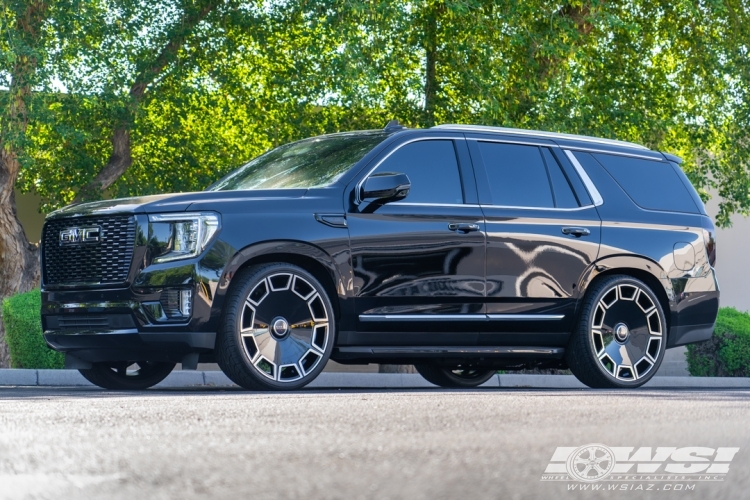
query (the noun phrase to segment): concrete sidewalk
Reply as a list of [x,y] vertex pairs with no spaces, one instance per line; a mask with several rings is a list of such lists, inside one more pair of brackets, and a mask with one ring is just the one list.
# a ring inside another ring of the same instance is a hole
[[[436,387],[417,374],[344,373],[324,372],[306,388],[313,389],[362,388],[381,389],[422,388]],[[45,386],[52,387],[93,386],[76,370],[0,369],[0,386]],[[494,377],[481,387],[549,388],[582,389],[587,388],[573,376],[565,375],[538,375],[502,374]],[[645,384],[644,388],[750,388],[750,378],[656,376],[649,383]],[[173,371],[168,377],[154,388],[227,387],[236,387],[221,371]]]

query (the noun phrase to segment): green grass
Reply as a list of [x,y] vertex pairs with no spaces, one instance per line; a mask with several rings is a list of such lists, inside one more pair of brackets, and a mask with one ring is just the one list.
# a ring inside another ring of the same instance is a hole
[[2,304],[2,312],[5,329],[5,338],[9,347],[12,367],[19,368],[41,369],[46,368],[64,368],[64,355],[48,348],[43,338],[40,312],[41,308],[41,295],[39,290],[33,290],[26,293],[18,294],[4,300]]
[[707,376],[750,377],[750,314],[739,311],[733,308],[720,308],[712,339],[702,343],[689,345],[687,354],[688,370],[692,376]]

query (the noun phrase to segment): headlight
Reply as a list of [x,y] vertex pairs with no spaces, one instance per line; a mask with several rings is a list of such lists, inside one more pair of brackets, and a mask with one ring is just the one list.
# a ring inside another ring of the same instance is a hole
[[168,214],[149,214],[149,230],[148,239],[153,263],[160,263],[195,257],[201,253],[210,242],[220,227],[220,219],[217,213],[172,213]]

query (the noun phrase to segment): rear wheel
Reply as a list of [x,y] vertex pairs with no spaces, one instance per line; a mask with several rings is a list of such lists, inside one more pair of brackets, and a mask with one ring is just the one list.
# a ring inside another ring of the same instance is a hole
[[248,268],[236,277],[224,307],[224,317],[217,338],[217,361],[226,375],[241,387],[252,390],[296,390],[311,382],[325,367],[333,348],[335,329],[335,319],[332,304],[324,288],[316,278],[302,268],[289,264],[277,263]]
[[94,363],[90,369],[84,369],[78,370],[88,381],[102,388],[113,390],[141,390],[149,388],[164,380],[173,370],[175,363],[137,361],[139,362],[99,363]]
[[666,347],[667,331],[665,316],[659,301],[653,291],[642,281],[623,275],[616,275],[596,282],[588,292],[584,300],[579,321],[566,350],[566,359],[573,374],[582,382],[592,388],[632,388],[642,386],[655,375],[662,361]]
[[435,365],[427,364],[414,365],[419,374],[429,382],[444,388],[471,388],[479,386],[490,380],[496,372],[495,370],[483,370],[471,368],[455,367],[457,368],[447,368]]

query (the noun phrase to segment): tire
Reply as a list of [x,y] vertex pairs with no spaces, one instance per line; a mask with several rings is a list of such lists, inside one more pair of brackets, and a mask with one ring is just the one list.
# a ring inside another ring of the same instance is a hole
[[566,360],[572,373],[584,384],[593,388],[634,388],[643,385],[655,375],[663,359],[667,342],[667,325],[664,312],[658,299],[652,290],[642,281],[623,275],[615,275],[595,282],[585,296],[577,323],[566,350]]
[[[152,387],[166,378],[174,368],[175,363],[161,362],[124,362],[120,363],[94,363],[91,369],[82,369],[78,371],[89,381],[102,388],[112,390],[142,390]],[[137,369],[132,369],[134,365],[138,365]]]
[[216,359],[220,367],[233,382],[248,390],[295,390],[301,388],[316,378],[326,365],[333,348],[336,330],[336,321],[331,301],[325,289],[315,277],[300,267],[282,262],[251,267],[236,276],[225,303],[222,321],[217,337]]
[[446,368],[430,364],[419,364],[414,366],[419,374],[429,382],[435,385],[445,388],[473,388],[481,385],[488,381],[496,372],[496,370],[479,370],[455,368],[457,369]]

